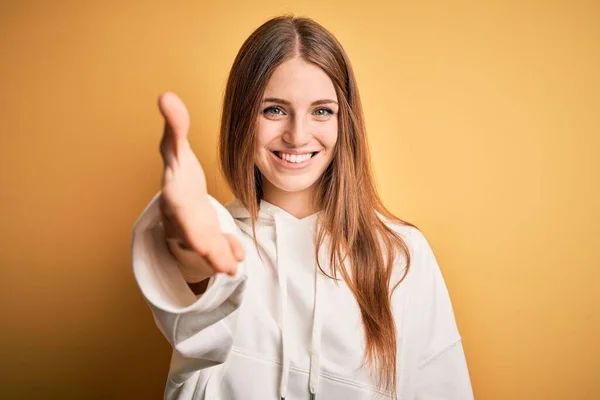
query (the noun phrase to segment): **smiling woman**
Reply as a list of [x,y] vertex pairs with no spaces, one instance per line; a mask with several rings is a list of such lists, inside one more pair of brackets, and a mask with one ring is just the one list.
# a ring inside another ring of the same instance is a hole
[[345,51],[331,33],[309,18],[279,17],[266,22],[247,39],[233,63],[226,88],[220,136],[220,165],[236,199],[225,207],[207,194],[204,172],[187,139],[189,116],[183,102],[171,92],[160,96],[159,105],[166,122],[160,150],[164,161],[163,188],[136,222],[133,241],[133,262],[136,279],[154,314],[157,325],[174,348],[165,395],[167,399],[262,399],[285,398],[362,399],[381,398],[469,400],[473,396],[460,336],[444,281],[429,243],[416,227],[395,217],[383,206],[373,182],[358,87]]
[[297,56],[282,63],[274,72],[265,89],[263,104],[266,108],[260,113],[257,123],[255,158],[255,164],[264,178],[264,199],[274,204],[281,204],[290,195],[297,199],[294,203],[301,207],[294,211],[302,215],[309,215],[317,211],[318,205],[313,203],[313,190],[318,180],[332,161],[338,134],[338,122],[337,117],[338,105],[336,92],[332,81],[322,69]]

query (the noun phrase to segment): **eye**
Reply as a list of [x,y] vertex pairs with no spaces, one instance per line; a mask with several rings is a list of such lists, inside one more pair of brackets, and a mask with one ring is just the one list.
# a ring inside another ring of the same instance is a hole
[[263,110],[263,115],[264,114],[267,116],[280,116],[285,115],[285,113],[280,107],[276,106],[271,106]]
[[332,110],[328,108],[318,108],[312,113],[318,117],[322,118],[326,118],[334,114]]

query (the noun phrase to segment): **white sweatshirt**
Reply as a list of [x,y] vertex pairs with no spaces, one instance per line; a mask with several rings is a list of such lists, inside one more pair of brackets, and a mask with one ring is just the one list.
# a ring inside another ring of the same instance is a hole
[[[466,362],[449,295],[434,255],[425,237],[417,229],[405,226],[391,225],[407,241],[411,254],[411,267],[406,278],[393,294],[393,309],[397,331],[397,393],[387,393],[377,388],[368,367],[360,368],[364,358],[365,340],[359,306],[343,279],[336,283],[318,270],[315,259],[317,214],[300,220],[266,201],[261,202],[256,232],[260,255],[253,241],[249,212],[236,200],[224,207],[211,197],[223,231],[236,234],[245,248],[246,256],[234,277],[218,273],[210,282],[207,291],[201,296],[194,295],[187,285],[166,243],[160,217],[157,195],[142,213],[134,228],[132,248],[134,275],[151,309],[158,327],[174,348],[164,399],[214,399],[225,400],[312,399],[329,400],[354,399],[447,400],[467,400],[473,398]],[[401,275],[405,258],[398,258],[394,283]],[[320,255],[324,269],[328,271],[326,246]]]

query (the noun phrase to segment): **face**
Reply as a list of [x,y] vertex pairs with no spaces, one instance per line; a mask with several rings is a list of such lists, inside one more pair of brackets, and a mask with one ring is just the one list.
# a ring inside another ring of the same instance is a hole
[[338,137],[338,100],[332,81],[322,69],[298,58],[294,58],[283,63],[274,72],[267,85],[257,122],[257,132],[255,158],[255,163],[265,178],[265,194],[269,191],[300,192],[312,189],[332,161],[334,148]]

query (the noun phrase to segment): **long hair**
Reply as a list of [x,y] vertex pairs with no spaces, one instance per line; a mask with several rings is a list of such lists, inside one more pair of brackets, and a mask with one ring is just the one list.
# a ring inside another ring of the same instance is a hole
[[[340,274],[353,294],[360,308],[366,341],[365,362],[375,367],[378,385],[385,390],[396,391],[396,330],[392,309],[391,298],[393,291],[404,278],[410,265],[410,254],[404,241],[384,220],[410,225],[392,215],[384,206],[376,190],[372,173],[361,104],[355,77],[346,53],[333,35],[312,19],[289,16],[281,16],[269,20],[252,33],[242,46],[233,64],[227,83],[223,104],[219,148],[221,168],[233,193],[251,212],[253,229],[257,218],[259,205],[263,195],[262,176],[254,163],[256,124],[266,86],[275,69],[286,60],[298,57],[321,68],[333,82],[339,102],[338,137],[332,161],[319,181],[315,200],[321,211],[317,243],[317,255],[326,238],[330,247],[329,259],[333,275],[328,275],[319,264],[321,271],[335,280]],[[400,280],[392,286],[393,265],[399,254],[406,256],[406,266]]]

